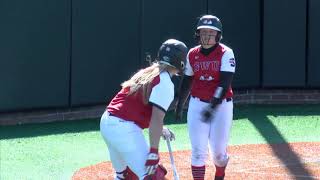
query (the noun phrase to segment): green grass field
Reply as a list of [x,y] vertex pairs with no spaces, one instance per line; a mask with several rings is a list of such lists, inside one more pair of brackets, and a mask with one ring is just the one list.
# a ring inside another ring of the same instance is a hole
[[[100,135],[98,119],[84,120],[64,122],[58,122],[42,124],[30,124],[14,126],[0,126],[0,180],[17,180],[70,179],[73,173],[80,168],[101,162],[109,159],[106,146]],[[233,126],[229,145],[268,143],[305,142],[320,142],[320,105],[288,106],[275,105],[253,106],[254,105],[246,106],[235,106]],[[190,148],[190,144],[186,127],[186,121],[180,122],[173,121],[173,113],[167,113],[165,124],[176,133],[176,141],[172,143],[173,150],[185,150]],[[166,144],[161,140],[160,151],[166,151]]]

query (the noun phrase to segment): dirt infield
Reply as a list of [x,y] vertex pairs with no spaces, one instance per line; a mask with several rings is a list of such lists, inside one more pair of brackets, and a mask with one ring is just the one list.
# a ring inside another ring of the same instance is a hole
[[[267,180],[274,179],[278,180],[299,179],[320,179],[320,142],[314,143],[301,143],[281,144],[265,145],[267,144],[230,146],[228,150],[231,158],[226,171],[226,180],[240,180],[244,179]],[[74,180],[113,180],[113,170],[110,162],[103,162],[98,164],[82,168],[75,172],[72,178]],[[178,151],[174,153],[175,162],[181,180],[191,180],[192,178],[190,164],[190,151]],[[160,155],[162,164],[167,168],[168,172],[166,176],[167,179],[173,179],[170,161],[168,153],[161,153]],[[211,161],[207,160],[206,179],[213,179],[215,171]]]

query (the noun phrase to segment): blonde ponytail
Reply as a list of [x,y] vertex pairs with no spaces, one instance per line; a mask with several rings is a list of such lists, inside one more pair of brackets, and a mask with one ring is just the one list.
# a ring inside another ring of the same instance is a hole
[[168,65],[164,64],[154,63],[152,65],[144,69],[139,70],[136,74],[133,75],[130,79],[126,81],[121,84],[122,88],[126,88],[129,87],[130,89],[128,95],[132,95],[142,88],[142,92],[143,98],[144,103],[147,104],[150,96],[151,90],[151,83],[155,77],[159,75],[162,72],[169,69]]

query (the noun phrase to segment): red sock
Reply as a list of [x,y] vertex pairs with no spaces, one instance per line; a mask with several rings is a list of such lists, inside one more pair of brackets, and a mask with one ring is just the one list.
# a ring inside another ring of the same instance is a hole
[[224,176],[225,174],[225,168],[227,167],[219,167],[216,165],[215,164],[216,170],[215,176]]
[[204,180],[205,172],[205,166],[191,166],[192,170],[193,179],[196,180]]

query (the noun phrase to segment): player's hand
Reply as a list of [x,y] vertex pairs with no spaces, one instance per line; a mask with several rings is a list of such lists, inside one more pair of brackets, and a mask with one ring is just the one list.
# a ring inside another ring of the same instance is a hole
[[212,119],[215,113],[215,110],[218,105],[221,104],[221,100],[216,98],[213,98],[211,101],[209,106],[204,109],[202,113],[203,119],[204,122],[208,122],[211,118]]
[[167,139],[171,141],[174,140],[175,140],[175,135],[169,128],[165,127],[163,127],[162,134],[163,139],[166,140],[167,140]]
[[205,108],[202,113],[202,120],[203,122],[207,122],[211,119],[213,118],[214,110],[211,106],[209,106]]
[[150,148],[150,151],[148,155],[147,160],[145,164],[147,173],[147,175],[151,175],[154,174],[158,166],[159,160],[158,149],[152,148]]
[[178,103],[175,109],[175,120],[177,121],[181,121],[183,117],[183,109],[182,104]]

